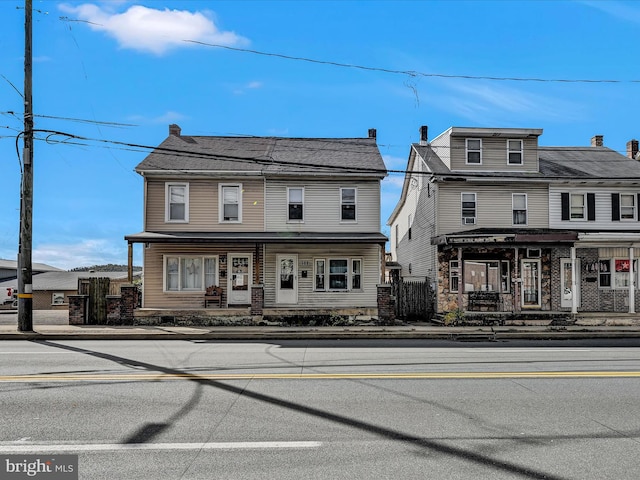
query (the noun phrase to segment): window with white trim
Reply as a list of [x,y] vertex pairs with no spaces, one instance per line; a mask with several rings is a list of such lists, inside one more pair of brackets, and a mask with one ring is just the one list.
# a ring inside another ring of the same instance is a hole
[[459,291],[459,279],[460,275],[459,262],[458,260],[451,260],[449,263],[449,290],[454,293]]
[[620,221],[629,220],[636,220],[636,194],[620,194]]
[[314,260],[314,291],[340,291],[361,290],[363,287],[363,260],[360,258],[323,258]]
[[513,225],[527,225],[527,194],[519,193],[513,193],[512,196]]
[[165,291],[204,291],[206,287],[218,285],[218,260],[217,256],[204,257],[200,256],[166,256],[164,259],[165,277]]
[[304,193],[304,189],[300,187],[287,187],[288,211],[288,221],[295,222],[301,222],[304,220],[303,215]]
[[467,138],[465,143],[466,145],[466,164],[482,164],[482,139],[475,139]]
[[340,188],[341,204],[341,221],[356,221],[357,190],[358,189],[352,187],[346,188],[342,187],[344,188]]
[[476,209],[477,205],[476,198],[476,193],[461,193],[461,207],[462,225],[476,224]]
[[585,219],[585,212],[586,208],[585,195],[572,193],[570,196],[570,219]]
[[637,290],[638,284],[638,277],[637,260],[633,260],[633,268],[631,268],[631,263],[629,258],[614,258],[610,259],[599,259],[598,263],[599,271],[599,288],[628,289],[630,284],[631,274],[633,274],[634,284]]
[[165,197],[166,201],[165,206],[165,222],[188,222],[189,216],[189,206],[188,202],[189,198],[189,183],[173,183],[167,182],[165,185]]
[[240,223],[242,220],[242,184],[221,184],[219,188],[220,207],[219,220],[222,224],[224,222],[233,223]]
[[523,162],[523,140],[507,140],[507,160],[509,165],[521,165]]

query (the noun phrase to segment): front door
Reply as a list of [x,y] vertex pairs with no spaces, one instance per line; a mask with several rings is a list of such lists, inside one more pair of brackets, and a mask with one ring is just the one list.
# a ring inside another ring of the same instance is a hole
[[573,293],[572,280],[572,268],[571,259],[567,258],[561,258],[561,307],[570,308],[573,304],[573,296],[576,295],[576,305],[580,306],[580,259],[576,259],[576,264],[575,268],[576,274],[576,291]]
[[252,254],[230,254],[228,261],[228,304],[233,305],[251,305],[251,294],[250,285],[252,277]]
[[277,286],[276,295],[277,295],[276,300],[278,304],[297,304],[297,255],[277,255],[277,277],[276,282]]
[[522,268],[522,291],[521,300],[523,308],[535,308],[541,306],[541,281],[540,272],[541,268],[540,260],[536,259],[523,259],[521,264]]

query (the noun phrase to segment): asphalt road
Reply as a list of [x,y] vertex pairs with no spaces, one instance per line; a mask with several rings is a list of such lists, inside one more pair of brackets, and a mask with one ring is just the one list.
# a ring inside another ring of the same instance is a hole
[[284,341],[264,343],[185,341],[94,342],[90,341],[0,342],[0,454],[78,454],[80,479],[419,479],[505,479],[510,478],[582,479],[636,479],[640,468],[638,453],[640,441],[640,348],[571,344],[500,343],[459,346],[426,341],[353,341],[345,342]]

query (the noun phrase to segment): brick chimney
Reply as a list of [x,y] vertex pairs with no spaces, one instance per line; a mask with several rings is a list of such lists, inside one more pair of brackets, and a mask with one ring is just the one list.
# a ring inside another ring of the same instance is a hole
[[376,139],[377,135],[377,133],[376,129],[372,128],[371,127],[368,131],[368,137],[374,139]]
[[603,145],[603,136],[601,135],[596,135],[591,138],[591,146],[594,147],[602,147]]
[[428,126],[421,126],[419,130],[420,134],[420,145],[424,146],[428,144]]
[[638,140],[633,139],[626,143],[627,151],[627,157],[640,160],[638,157],[639,148],[639,144]]
[[180,137],[181,135],[181,128],[176,124],[173,124],[169,125],[169,135],[172,135]]

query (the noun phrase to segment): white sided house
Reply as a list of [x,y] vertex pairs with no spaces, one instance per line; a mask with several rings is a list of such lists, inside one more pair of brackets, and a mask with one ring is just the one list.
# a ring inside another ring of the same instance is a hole
[[437,313],[458,312],[490,312],[504,319],[527,314],[569,319],[581,313],[635,313],[638,300],[638,259],[640,255],[640,165],[637,140],[628,141],[626,156],[604,146],[602,136],[594,136],[589,147],[548,147],[539,145],[542,129],[452,127],[432,140],[427,140],[427,127],[422,127],[420,142],[411,146],[401,199],[390,217],[392,260],[400,264],[402,278],[429,278],[437,287]]
[[[136,167],[136,171],[144,177],[144,224],[142,232],[124,237],[131,244],[144,244],[145,279],[142,306],[135,316],[250,316],[264,318],[352,315],[377,316],[377,287],[382,281],[386,237],[380,231],[380,184],[386,173],[373,128],[365,138],[301,138],[185,136],[177,125],[171,125],[169,137]],[[212,309],[205,299],[206,291],[216,288],[222,295]]]

